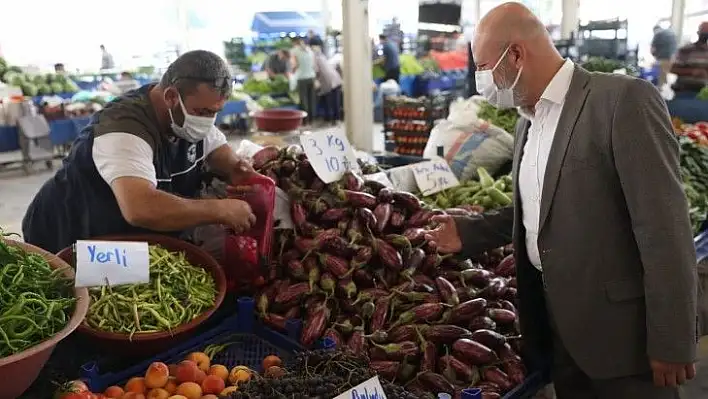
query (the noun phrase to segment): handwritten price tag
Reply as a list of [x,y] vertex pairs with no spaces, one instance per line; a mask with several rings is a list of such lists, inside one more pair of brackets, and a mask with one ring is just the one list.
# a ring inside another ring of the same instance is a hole
[[363,175],[363,179],[367,181],[375,181],[384,185],[385,187],[392,188],[394,187],[392,182],[389,178],[386,172],[378,172],[373,174]]
[[100,241],[85,241],[81,240],[76,242],[75,250],[76,256],[76,272],[75,287],[91,287],[95,286],[145,283],[149,283],[149,253],[148,244],[144,242]]
[[335,399],[387,399],[379,379],[378,376],[376,376],[356,386],[334,398]]
[[430,195],[452,187],[458,186],[459,182],[447,163],[443,158],[410,165],[417,185],[423,195]]
[[347,170],[358,172],[360,171],[355,154],[351,146],[343,132],[327,132],[324,131],[300,135],[300,140],[306,154],[313,168],[318,176],[326,183],[330,183],[339,180]]

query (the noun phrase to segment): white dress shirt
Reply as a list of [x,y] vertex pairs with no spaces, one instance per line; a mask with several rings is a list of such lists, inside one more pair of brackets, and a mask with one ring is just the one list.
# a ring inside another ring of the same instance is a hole
[[542,268],[539,249],[537,241],[539,232],[541,200],[546,167],[552,144],[574,70],[574,63],[567,59],[545,89],[535,107],[535,112],[531,114],[521,108],[520,113],[531,121],[520,164],[518,182],[521,200],[522,214],[522,219],[526,234],[525,238],[528,256],[532,264],[540,270]]

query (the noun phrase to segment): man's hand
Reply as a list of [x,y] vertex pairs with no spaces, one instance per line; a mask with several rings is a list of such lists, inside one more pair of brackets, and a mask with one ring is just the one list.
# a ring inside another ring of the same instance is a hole
[[425,237],[427,241],[433,241],[437,243],[438,251],[442,253],[459,253],[462,249],[462,243],[457,228],[456,224],[452,217],[448,215],[439,215],[434,217],[431,219],[439,225],[436,228],[427,232]]
[[256,173],[252,165],[252,160],[238,156],[235,156],[235,161],[231,164],[232,168],[230,172],[229,180],[232,185],[237,185],[244,180],[253,174]]
[[224,224],[231,228],[237,233],[241,233],[250,229],[256,221],[256,217],[253,213],[249,204],[244,201],[235,199],[223,199],[218,202],[219,205],[217,210],[219,219],[223,225]]
[[681,364],[662,362],[663,361],[650,360],[650,366],[653,372],[654,384],[659,387],[675,387],[684,384],[685,382],[694,378],[696,373],[695,364]]

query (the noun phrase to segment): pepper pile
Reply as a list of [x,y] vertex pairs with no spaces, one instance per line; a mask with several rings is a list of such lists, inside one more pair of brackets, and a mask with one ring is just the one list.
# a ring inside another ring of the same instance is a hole
[[63,329],[70,319],[75,303],[73,292],[73,280],[63,277],[63,269],[53,269],[41,255],[28,252],[16,246],[12,246],[1,239],[4,235],[0,229],[0,359],[23,351],[51,337]]
[[488,393],[486,398],[496,398],[524,381],[525,371],[517,352],[519,339],[515,308],[515,264],[508,250],[497,249],[477,260],[463,260],[438,254],[436,242],[425,240],[425,228],[431,226],[431,218],[445,211],[428,208],[413,194],[390,189],[349,172],[338,182],[326,184],[317,177],[305,155],[294,148],[277,152],[268,149],[269,158],[258,156],[260,171],[275,178],[279,186],[289,194],[292,205],[291,214],[295,230],[281,230],[277,232],[274,262],[270,265],[266,288],[257,298],[257,310],[265,322],[277,329],[284,330],[287,319],[305,319],[299,342],[308,348],[323,337],[329,337],[341,348],[357,353],[367,353],[372,360],[371,366],[381,377],[404,384],[410,392],[446,392],[453,394],[467,387],[478,386]]
[[509,109],[498,109],[484,100],[480,105],[480,107],[477,116],[481,119],[486,121],[493,125],[498,127],[513,135],[515,131],[515,128],[519,115],[515,108]]
[[682,136],[679,137],[680,147],[680,162],[684,188],[689,204],[689,213],[694,233],[698,233],[708,214],[708,147],[698,144],[688,137]]
[[173,253],[159,246],[151,245],[149,249],[150,257],[150,284],[132,284],[113,287],[105,286],[90,289],[91,303],[85,322],[92,328],[117,333],[131,334],[140,333],[151,333],[171,330],[192,320],[210,308],[214,306],[217,292],[213,278],[205,269],[191,265],[186,259],[184,253]]
[[475,212],[481,212],[484,210],[491,210],[511,205],[513,196],[512,187],[512,179],[510,175],[503,176],[495,181],[485,169],[480,167],[476,170],[480,180],[470,180],[463,182],[458,186],[442,191],[433,195],[422,198],[425,203],[431,206],[444,209],[453,208],[460,208]]

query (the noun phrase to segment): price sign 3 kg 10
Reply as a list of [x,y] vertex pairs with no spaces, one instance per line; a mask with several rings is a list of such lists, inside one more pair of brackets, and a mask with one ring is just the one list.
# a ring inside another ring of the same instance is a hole
[[316,173],[325,183],[329,183],[340,180],[345,172],[350,171],[361,172],[353,149],[342,131],[331,132],[324,131],[300,135],[301,144],[312,166]]
[[459,181],[452,171],[447,163],[444,159],[436,159],[432,160],[411,165],[416,183],[419,189],[423,195],[431,195],[449,188],[455,187],[459,185]]

